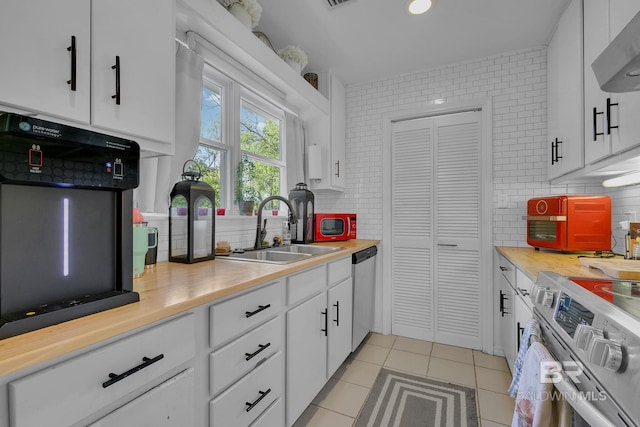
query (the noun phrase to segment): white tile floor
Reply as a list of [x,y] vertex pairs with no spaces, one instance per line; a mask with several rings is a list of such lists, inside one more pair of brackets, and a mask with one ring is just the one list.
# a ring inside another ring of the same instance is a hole
[[502,427],[510,425],[514,407],[514,401],[507,393],[511,378],[505,358],[493,356],[474,350],[396,336],[384,336],[376,333],[370,335],[357,351],[348,358],[297,421],[293,427],[352,427],[366,400],[381,367],[382,367],[476,388],[480,427]]

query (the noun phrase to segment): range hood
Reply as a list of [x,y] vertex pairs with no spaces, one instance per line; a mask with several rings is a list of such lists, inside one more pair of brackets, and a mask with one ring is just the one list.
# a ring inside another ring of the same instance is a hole
[[609,45],[591,65],[597,79],[598,83],[603,91],[615,93],[638,91],[640,90],[640,13],[638,13],[624,28],[620,33]]

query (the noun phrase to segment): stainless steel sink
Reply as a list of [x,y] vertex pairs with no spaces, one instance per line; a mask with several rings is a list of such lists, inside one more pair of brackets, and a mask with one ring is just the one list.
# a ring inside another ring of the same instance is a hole
[[216,258],[221,259],[275,264],[287,264],[311,258],[311,257],[334,252],[343,248],[339,247],[327,246],[297,245],[291,245],[244,252],[245,253],[233,253],[227,256],[221,256]]
[[266,251],[277,252],[297,253],[302,254],[317,255],[321,255],[334,252],[343,249],[342,247],[328,246],[317,246],[301,244],[295,244],[288,246],[283,246],[266,249]]

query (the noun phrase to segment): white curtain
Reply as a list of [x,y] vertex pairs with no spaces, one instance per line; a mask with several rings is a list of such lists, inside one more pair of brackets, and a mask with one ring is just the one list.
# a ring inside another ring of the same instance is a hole
[[295,187],[298,182],[305,182],[306,175],[305,170],[305,149],[305,130],[303,126],[303,121],[298,117],[292,114],[285,112],[286,130],[286,152],[287,188],[287,192]]
[[204,62],[200,56],[180,43],[176,42],[177,47],[176,51],[175,122],[175,154],[171,156],[160,156],[141,160],[141,183],[139,190],[138,204],[141,211],[148,212],[167,213],[169,206],[169,195],[174,184],[181,179],[182,168],[186,161],[193,158],[198,148],[200,133],[200,115],[202,91],[202,81]]

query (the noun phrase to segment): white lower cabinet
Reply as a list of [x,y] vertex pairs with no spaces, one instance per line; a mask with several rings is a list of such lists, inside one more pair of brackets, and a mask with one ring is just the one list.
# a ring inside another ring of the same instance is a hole
[[327,352],[326,313],[326,293],[321,293],[288,312],[286,317],[287,325],[287,416],[287,425],[292,425],[320,390],[326,381]]
[[132,400],[154,388],[174,370],[188,363],[195,355],[194,315],[188,314],[127,337],[19,379],[8,383],[10,425],[14,427],[55,426],[66,427],[80,422],[130,396]]
[[[326,269],[316,271],[316,281],[320,276],[327,284],[323,291],[289,310],[286,315],[287,363],[286,368],[287,374],[286,391],[287,425],[291,426],[307,407],[337,369],[351,352],[352,323],[353,319],[353,288],[351,274],[351,258],[347,257],[328,264]],[[288,277],[287,289],[297,287],[305,276],[301,274]],[[312,291],[306,297],[313,295]]]
[[284,405],[276,403],[284,398],[284,323],[282,313],[284,302],[284,280],[279,280],[256,288],[241,295],[233,297],[212,305],[209,309],[209,325],[210,345],[213,350],[209,355],[209,393],[212,398],[209,402],[209,425],[217,427],[231,426],[238,427],[246,427],[276,420],[281,420],[275,426],[283,425],[284,415]]
[[352,337],[353,305],[353,291],[352,278],[350,277],[328,291],[328,303],[329,314],[327,378],[332,376],[351,352]]
[[249,374],[228,389],[210,403],[211,415],[210,414],[211,427],[238,426],[248,426],[277,399],[282,395],[284,382],[283,359],[283,352],[278,352]]
[[138,397],[99,420],[89,425],[89,427],[181,427],[194,425],[194,395],[195,391],[194,374],[194,368],[189,368]]

